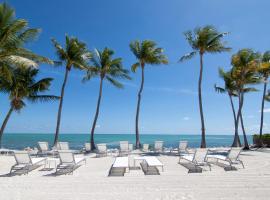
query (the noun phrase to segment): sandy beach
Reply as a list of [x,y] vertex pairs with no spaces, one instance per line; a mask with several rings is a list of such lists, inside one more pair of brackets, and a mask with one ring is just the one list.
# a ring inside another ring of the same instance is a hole
[[53,176],[54,170],[49,171],[45,170],[41,167],[32,171],[27,175],[7,177],[6,175],[15,161],[12,156],[0,156],[0,200],[7,200],[68,200],[101,199],[118,199],[122,200],[127,199],[147,199],[151,200],[166,199],[193,199],[200,200],[233,199],[257,199],[264,200],[269,199],[270,193],[269,187],[270,175],[270,149],[263,152],[253,151],[242,152],[241,157],[245,164],[245,170],[238,166],[236,171],[225,171],[222,166],[212,165],[212,171],[206,168],[202,173],[188,173],[188,169],[178,163],[178,157],[161,155],[157,157],[165,164],[164,172],[160,171],[161,175],[146,175],[140,170],[132,170],[123,177],[107,177],[110,167],[114,161],[114,157],[109,157],[95,158],[91,155],[87,156],[87,164],[80,167],[74,171],[73,175],[69,175]]

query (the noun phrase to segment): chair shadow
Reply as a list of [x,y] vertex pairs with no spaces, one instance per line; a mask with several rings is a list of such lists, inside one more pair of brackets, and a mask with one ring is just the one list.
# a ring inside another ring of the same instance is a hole
[[[65,168],[57,170],[56,172],[44,175],[42,175],[46,177],[50,177],[54,176],[52,177],[58,176],[71,174],[82,165],[79,165],[74,168]],[[54,169],[53,167],[52,171]]]
[[[25,169],[27,168],[22,168],[17,170],[10,173],[0,175],[0,177],[9,177],[18,176],[25,175],[36,169],[42,166],[43,165],[35,165],[37,166],[32,166],[28,169],[30,170]],[[26,172],[28,171],[28,173]]]
[[218,166],[222,168],[226,171],[237,171],[237,168],[233,166],[231,166],[227,164],[219,162],[208,162],[211,164]]
[[187,169],[188,169],[188,173],[202,173],[203,169],[201,167],[197,166],[193,165],[195,164],[189,163],[184,162],[186,163],[181,162],[183,163],[177,163],[179,164]]
[[157,167],[154,167],[150,166],[152,167],[147,167],[147,164],[146,164],[142,162],[143,163],[140,163],[142,171],[143,171],[145,175],[160,175],[159,171]]

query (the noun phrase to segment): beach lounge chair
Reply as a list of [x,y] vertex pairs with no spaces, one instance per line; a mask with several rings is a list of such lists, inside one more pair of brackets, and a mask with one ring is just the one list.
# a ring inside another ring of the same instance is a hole
[[49,145],[48,142],[38,142],[38,149],[37,156],[45,156],[49,155],[54,154],[54,151],[49,149]]
[[45,165],[46,163],[46,158],[31,158],[29,152],[25,151],[14,151],[14,157],[16,161],[16,164],[12,166],[10,170],[10,174],[15,171],[18,170],[24,170],[24,173],[22,174],[28,174],[28,173],[31,169],[32,168],[37,167],[41,164]]
[[[195,148],[195,151],[191,153],[191,152],[183,154],[180,154],[179,159],[179,164],[181,164],[181,160],[185,160],[193,164],[195,168],[195,170],[196,172],[201,171],[201,168],[198,167],[203,166],[208,166],[210,171],[211,171],[211,164],[207,162],[206,161],[207,152],[209,151],[205,151],[205,153],[199,157],[198,151]],[[191,168],[189,172],[192,171]]]
[[188,141],[179,141],[179,145],[178,150],[179,155],[183,154],[188,153],[187,149],[188,147]]
[[129,151],[129,142],[127,141],[120,141],[120,149],[119,154],[120,156],[127,155],[128,155]]
[[157,153],[162,153],[163,151],[163,146],[164,142],[162,141],[155,141],[154,148],[154,152]]
[[58,142],[58,150],[70,150],[69,147],[69,143],[67,142]]
[[91,151],[91,143],[85,143],[83,150],[86,154],[87,153]]
[[145,152],[149,152],[149,144],[143,144],[142,151]]
[[[142,170],[143,170],[145,175],[160,175],[158,168],[159,167],[163,168],[162,169],[163,172],[164,170],[164,164],[158,159],[156,158],[158,157],[152,156],[144,156],[142,157],[141,157],[143,162],[141,164]],[[139,159],[141,158],[136,158]]]
[[129,170],[129,161],[128,157],[116,157],[115,160],[110,169],[108,176],[124,176],[124,172],[125,173],[128,168]]
[[[206,156],[206,160],[208,163],[208,159],[211,158],[216,159],[216,162],[219,162],[219,160],[223,161],[228,162],[232,170],[233,168],[232,164],[241,164],[244,169],[244,164],[242,160],[241,161],[239,157],[242,150],[242,148],[240,147],[232,147],[228,152],[226,156],[225,155],[217,154],[214,153],[210,151],[212,150],[208,150],[208,152]],[[212,154],[209,154],[210,153]]]
[[58,151],[60,160],[60,164],[58,164],[56,169],[56,173],[60,170],[66,170],[67,168],[69,174],[73,172],[83,161],[85,165],[86,163],[86,159],[83,157],[77,157],[76,159],[72,151],[68,150],[60,150]]
[[132,152],[133,150],[133,144],[129,144],[129,152]]
[[107,149],[107,145],[104,143],[99,143],[101,144],[97,144],[96,147],[97,147],[96,152],[96,157],[107,156],[107,151],[108,153]]

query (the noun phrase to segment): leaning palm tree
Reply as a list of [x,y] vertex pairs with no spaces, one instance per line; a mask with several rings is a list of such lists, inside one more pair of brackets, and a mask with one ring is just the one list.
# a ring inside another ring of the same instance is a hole
[[241,144],[237,129],[236,114],[233,98],[238,96],[236,89],[235,81],[233,80],[231,74],[232,76],[231,71],[225,72],[221,67],[219,70],[219,75],[223,80],[225,85],[224,87],[220,87],[216,85],[215,84],[215,88],[216,92],[221,93],[227,93],[229,98],[231,107],[232,109],[234,121],[235,132],[235,136],[237,139],[239,144]]
[[[8,94],[10,101],[10,107],[8,112],[2,124],[0,131],[0,148],[2,143],[2,137],[6,126],[11,115],[13,111],[20,112],[22,108],[26,107],[25,99],[32,103],[39,101],[41,102],[55,100],[59,99],[59,97],[52,95],[39,95],[48,90],[50,86],[53,79],[51,78],[44,78],[40,80],[36,81],[35,79],[38,74],[39,70],[35,69],[27,68],[22,68],[24,67],[13,69],[15,68],[5,66],[5,68],[10,70],[10,78],[5,80],[5,76],[1,76],[4,74],[0,74],[0,91]],[[1,69],[3,66],[0,67]]]
[[258,72],[259,70],[259,73],[262,77],[264,85],[263,90],[262,100],[261,107],[261,112],[260,129],[260,133],[259,131],[260,137],[260,145],[262,145],[262,140],[261,142],[263,130],[264,114],[264,104],[266,97],[266,93],[268,80],[270,73],[270,51],[266,51],[262,56],[262,58],[260,66]]
[[11,66],[16,67],[26,66],[37,67],[39,63],[46,63],[53,64],[53,62],[49,59],[34,53],[25,47],[25,43],[26,44],[35,40],[40,32],[40,29],[33,28],[29,28],[27,20],[21,19],[15,19],[15,11],[5,3],[1,3],[0,6],[0,65],[7,65]]
[[131,70],[135,73],[138,67],[142,68],[141,69],[141,84],[140,88],[138,92],[138,96],[136,114],[135,124],[136,136],[136,148],[140,148],[139,129],[139,117],[140,107],[141,97],[144,85],[144,73],[145,65],[149,64],[150,65],[156,65],[165,64],[169,63],[167,58],[163,53],[163,49],[158,47],[154,41],[146,40],[145,40],[141,42],[137,40],[130,43],[130,49],[134,55],[136,57],[137,61],[136,63],[132,65]]
[[193,58],[196,54],[199,54],[200,58],[200,71],[198,85],[198,90],[199,106],[201,122],[201,136],[202,134],[201,143],[201,148],[205,148],[206,146],[205,133],[205,126],[203,110],[202,99],[202,92],[201,88],[203,75],[203,57],[205,53],[217,53],[226,52],[231,50],[231,48],[225,46],[225,43],[221,41],[223,37],[228,34],[227,32],[223,33],[218,32],[215,27],[211,26],[208,25],[208,26],[196,28],[192,33],[192,31],[188,31],[184,33],[186,39],[191,47],[192,47],[193,51],[185,55],[180,58],[180,61],[182,61]]
[[[232,56],[232,58],[231,63],[233,67],[232,70],[232,77],[235,82],[236,87],[237,89],[236,90],[238,94],[238,100],[239,104],[236,122],[237,124],[237,130],[238,132],[238,128],[239,120],[241,120],[243,127],[242,116],[242,111],[244,100],[244,94],[251,91],[258,91],[254,88],[247,88],[246,85],[255,84],[259,83],[260,82],[260,78],[257,74],[258,69],[261,55],[257,52],[255,52],[251,49],[242,49]],[[243,132],[244,136],[244,141],[245,149],[248,149],[249,147],[247,139],[245,132]],[[237,138],[234,138],[234,140],[232,146],[240,146],[240,145]]]
[[131,79],[128,74],[129,72],[128,70],[123,68],[122,63],[122,59],[120,58],[112,58],[114,51],[108,48],[106,48],[102,51],[100,51],[96,49],[93,56],[90,60],[91,60],[91,64],[87,69],[85,77],[83,78],[83,82],[84,82],[91,79],[95,77],[99,77],[100,81],[99,88],[99,93],[96,110],[91,130],[91,135],[90,139],[91,145],[91,149],[94,150],[95,148],[94,136],[96,125],[98,118],[103,88],[103,81],[106,80],[110,82],[113,85],[118,88],[123,88],[123,86],[119,81],[118,83],[117,79]]
[[52,39],[52,42],[56,50],[56,53],[60,61],[59,60],[58,65],[65,64],[65,74],[64,79],[61,90],[61,93],[59,105],[57,118],[57,122],[55,135],[54,142],[54,146],[57,144],[58,140],[59,133],[61,120],[61,116],[63,103],[65,88],[70,70],[73,68],[82,70],[86,69],[87,63],[91,56],[91,54],[88,50],[85,43],[81,42],[76,38],[72,37],[70,39],[70,37],[66,35],[65,40],[65,47],[63,47],[54,39]]

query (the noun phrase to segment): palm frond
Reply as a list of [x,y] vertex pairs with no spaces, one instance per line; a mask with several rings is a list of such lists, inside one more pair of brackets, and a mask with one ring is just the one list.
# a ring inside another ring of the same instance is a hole
[[182,62],[186,60],[189,60],[194,57],[197,53],[198,52],[195,51],[188,53],[181,57],[178,62]]

